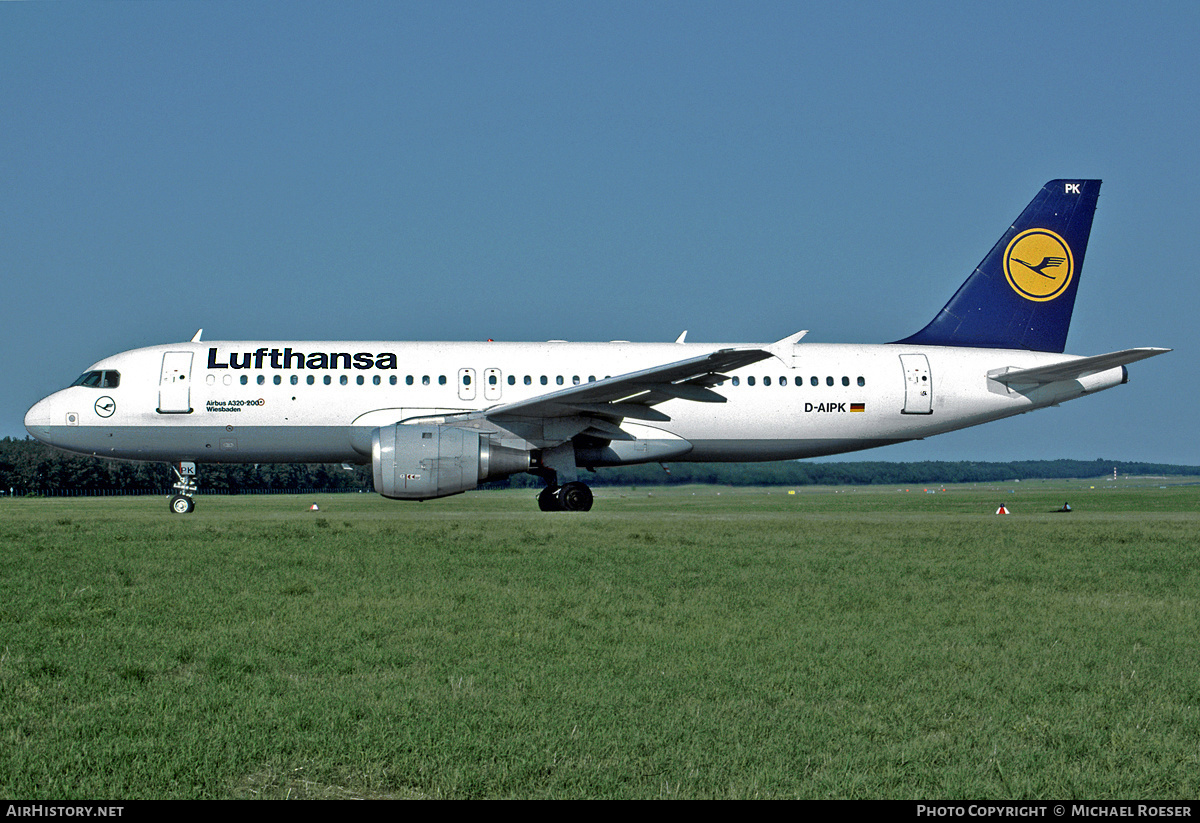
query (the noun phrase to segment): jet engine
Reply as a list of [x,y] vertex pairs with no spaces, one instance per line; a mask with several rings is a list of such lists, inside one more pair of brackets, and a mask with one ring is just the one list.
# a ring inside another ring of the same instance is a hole
[[397,424],[376,429],[373,433],[372,444],[374,490],[385,497],[395,499],[423,500],[456,494],[475,488],[480,483],[528,470],[532,464],[530,451],[502,446],[494,442],[488,434],[472,429],[436,424]]

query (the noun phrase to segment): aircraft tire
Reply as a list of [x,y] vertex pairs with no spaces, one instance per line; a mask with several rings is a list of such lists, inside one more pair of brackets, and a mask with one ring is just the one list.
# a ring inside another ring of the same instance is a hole
[[558,491],[557,498],[561,509],[565,511],[572,511],[585,512],[591,509],[593,502],[593,493],[588,485],[579,481],[575,481],[564,484]]
[[539,493],[537,498],[539,509],[544,512],[549,511],[561,511],[562,509],[557,495],[559,490],[557,486],[548,486]]
[[195,505],[192,498],[182,495],[174,495],[169,502],[169,506],[171,511],[176,514],[184,514],[194,512]]

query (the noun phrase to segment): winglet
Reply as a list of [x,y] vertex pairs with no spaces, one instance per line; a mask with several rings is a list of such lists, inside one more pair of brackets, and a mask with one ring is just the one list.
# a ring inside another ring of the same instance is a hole
[[791,350],[808,332],[808,330],[804,330],[793,334],[772,343],[761,348],[782,361],[793,354]]

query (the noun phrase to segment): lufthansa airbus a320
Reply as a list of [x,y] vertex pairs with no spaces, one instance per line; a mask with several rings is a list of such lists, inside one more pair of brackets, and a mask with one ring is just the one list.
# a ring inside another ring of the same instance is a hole
[[531,472],[546,481],[537,503],[545,511],[587,511],[594,499],[579,470],[648,462],[776,461],[842,453],[927,437],[1049,406],[1125,383],[1128,364],[1169,350],[1139,347],[1089,357],[1063,354],[1101,183],[1097,180],[1054,180],[1044,186],[935,318],[918,333],[893,343],[858,345],[807,344],[802,331],[769,344],[639,343],[518,342],[202,341],[199,331],[190,342],[135,349],[92,364],[72,385],[41,400],[24,417],[33,437],[65,450],[115,459],[172,462],[179,478],[169,507],[178,514],[193,511],[197,463],[336,462],[372,464],[375,491],[390,499],[423,500],[456,494],[516,473]]

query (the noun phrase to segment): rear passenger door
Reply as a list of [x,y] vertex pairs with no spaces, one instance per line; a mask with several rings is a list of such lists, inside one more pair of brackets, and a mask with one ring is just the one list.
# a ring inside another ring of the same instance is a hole
[[932,414],[932,383],[930,369],[927,357],[921,353],[900,355],[905,381],[905,401],[902,414]]

